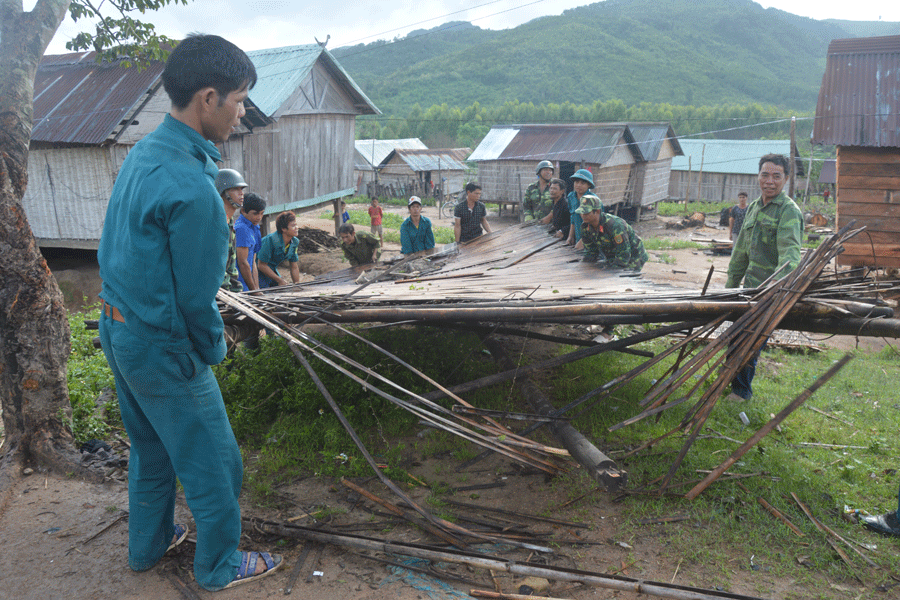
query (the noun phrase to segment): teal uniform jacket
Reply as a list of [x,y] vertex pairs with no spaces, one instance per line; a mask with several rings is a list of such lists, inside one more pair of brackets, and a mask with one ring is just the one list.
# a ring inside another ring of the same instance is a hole
[[[283,237],[280,232],[276,231],[262,238],[259,252],[257,256],[259,263],[264,263],[270,267],[274,273],[279,274],[278,267],[283,261],[294,262],[299,262],[298,250],[299,246],[299,239],[293,236],[288,246],[284,244]],[[260,288],[275,287],[277,284],[267,276],[260,272],[259,275]]]
[[[130,330],[136,335],[172,353],[186,353],[195,349],[206,365],[218,364],[225,356],[224,325],[214,298],[224,278],[229,235],[222,201],[214,186],[220,154],[216,147],[188,126],[168,115],[161,125],[137,144],[128,155],[115,184],[107,211],[98,251],[98,259],[103,287],[100,297],[121,311]],[[197,180],[200,169],[206,177]]]
[[726,288],[736,288],[744,281],[745,287],[757,287],[770,276],[783,264],[788,263],[787,270],[782,271],[778,277],[782,277],[798,266],[800,258],[803,226],[802,214],[797,204],[782,191],[764,207],[760,197],[753,201],[748,207],[744,221],[733,247],[732,256],[729,264]]
[[[576,244],[581,239],[583,223],[582,215],[575,212],[584,196],[597,196],[589,189],[580,200],[575,191],[569,192],[566,199],[568,204],[570,215],[571,225],[574,229],[574,240]],[[601,212],[605,212],[602,201],[597,197]]]
[[433,233],[431,220],[421,215],[418,228],[413,223],[411,217],[407,217],[400,226],[401,254],[409,254],[430,249],[435,247],[435,241]]

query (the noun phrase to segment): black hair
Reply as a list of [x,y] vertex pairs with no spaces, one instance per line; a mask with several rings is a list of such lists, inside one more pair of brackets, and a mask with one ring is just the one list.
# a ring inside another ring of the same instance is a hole
[[787,157],[781,154],[770,153],[762,156],[759,162],[759,170],[761,171],[762,167],[766,162],[770,162],[777,166],[781,166],[786,176],[789,172],[790,166]]
[[749,197],[747,192],[743,191],[742,191],[738,193],[738,197],[742,196],[747,197]]
[[221,102],[230,93],[245,88],[252,89],[257,81],[256,69],[247,55],[234,44],[218,36],[202,34],[189,34],[170,54],[162,75],[164,88],[175,108],[184,110],[189,104],[197,91],[212,86],[218,94]]
[[474,182],[470,182],[466,184],[465,189],[466,192],[469,193],[482,189],[480,185]]
[[276,231],[280,233],[287,228],[290,223],[296,220],[296,216],[293,212],[289,211],[281,212],[276,219]]
[[254,193],[245,194],[241,211],[245,213],[252,211],[261,211],[265,209],[266,205],[266,201],[258,195]]
[[342,225],[338,229],[339,234],[354,234],[355,230],[354,226],[350,223],[346,223]]
[[555,183],[564,193],[567,189],[567,185],[566,182],[559,178],[554,178],[550,180],[550,185],[554,185]]

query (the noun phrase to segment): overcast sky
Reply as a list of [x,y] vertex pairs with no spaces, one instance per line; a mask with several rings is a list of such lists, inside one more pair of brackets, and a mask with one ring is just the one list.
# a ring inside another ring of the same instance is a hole
[[[502,29],[516,26],[540,16],[561,14],[564,10],[592,3],[588,0],[422,0],[355,1],[347,2],[303,0],[193,0],[186,6],[170,6],[156,12],[148,12],[144,20],[153,23],[159,32],[177,40],[194,31],[221,35],[246,50],[314,43],[314,36],[323,41],[330,34],[329,48],[403,36],[415,29],[431,28],[452,20],[468,21],[485,29]],[[773,7],[799,15],[819,19],[877,20],[900,21],[900,2],[888,0],[773,0],[760,2],[765,7]],[[81,28],[67,17],[48,49],[47,54],[66,53],[65,43]],[[26,9],[36,0],[26,0]]]

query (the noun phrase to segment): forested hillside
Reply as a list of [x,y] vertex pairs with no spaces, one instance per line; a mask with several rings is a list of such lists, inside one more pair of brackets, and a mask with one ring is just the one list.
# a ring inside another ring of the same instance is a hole
[[420,30],[394,41],[339,48],[333,51],[344,67],[386,115],[408,115],[416,104],[423,108],[446,103],[449,107],[500,106],[511,100],[521,103],[593,105],[595,101],[619,100],[629,107],[643,103],[704,106],[756,104],[803,112],[814,111],[829,42],[834,38],[900,34],[900,23],[853,23],[833,20],[821,21],[796,16],[776,9],[765,9],[750,0],[606,0],[502,31],[483,30],[468,23],[450,23],[429,31]]

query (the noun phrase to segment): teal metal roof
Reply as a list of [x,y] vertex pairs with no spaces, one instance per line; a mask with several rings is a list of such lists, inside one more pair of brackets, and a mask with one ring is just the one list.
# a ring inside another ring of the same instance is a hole
[[316,62],[321,58],[337,80],[345,86],[349,94],[353,97],[360,114],[381,114],[377,108],[330,53],[318,44],[312,44],[260,50],[247,52],[257,71],[257,82],[249,95],[253,103],[265,116],[272,116],[294,93],[309,74]]
[[685,155],[673,157],[671,171],[687,171],[690,156],[690,169],[695,172],[701,169],[701,159],[703,172],[757,175],[759,171],[758,160],[764,155],[770,153],[782,154],[788,157],[790,150],[790,140],[736,140],[690,139],[683,138],[678,141]]

